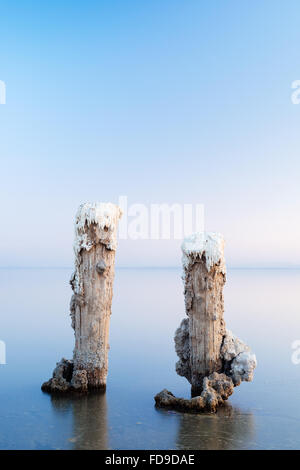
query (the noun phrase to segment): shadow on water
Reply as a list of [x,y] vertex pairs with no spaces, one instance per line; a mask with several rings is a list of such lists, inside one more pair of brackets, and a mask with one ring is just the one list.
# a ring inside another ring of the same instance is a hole
[[75,450],[86,449],[108,449],[107,414],[107,407],[106,394],[101,392],[97,392],[82,396],[71,395],[67,396],[52,396],[51,401],[53,412],[62,415],[71,410],[72,414],[72,425],[73,435],[69,438],[70,448]]
[[178,418],[178,426],[175,447],[176,445],[176,449],[205,450],[211,450],[244,449],[253,447],[255,438],[255,416],[251,413],[244,413],[238,408],[227,403],[220,408],[217,413],[202,413],[204,414],[171,412],[167,410],[157,409],[158,412],[164,414],[166,419],[168,414],[176,414]]

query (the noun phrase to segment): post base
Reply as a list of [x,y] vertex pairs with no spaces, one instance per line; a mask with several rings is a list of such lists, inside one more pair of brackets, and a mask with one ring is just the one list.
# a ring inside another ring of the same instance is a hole
[[74,362],[64,358],[59,362],[58,362],[55,369],[54,369],[52,378],[42,384],[42,390],[46,392],[56,394],[73,392],[80,393],[86,393],[91,390],[106,391],[106,384],[103,379],[103,371],[98,370],[90,371],[83,369],[74,369]]

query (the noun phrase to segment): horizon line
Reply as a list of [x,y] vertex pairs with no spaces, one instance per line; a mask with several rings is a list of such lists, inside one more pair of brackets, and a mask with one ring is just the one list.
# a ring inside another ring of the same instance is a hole
[[[300,266],[249,266],[245,265],[237,266],[232,266],[228,265],[226,269],[247,270],[291,270],[299,270]],[[66,269],[70,269],[70,270],[74,269],[74,266],[14,266],[8,266],[2,265],[4,266],[0,266],[0,269]],[[136,266],[115,266],[115,269],[181,269],[182,267],[181,265],[171,266],[147,266],[149,265],[142,266]]]

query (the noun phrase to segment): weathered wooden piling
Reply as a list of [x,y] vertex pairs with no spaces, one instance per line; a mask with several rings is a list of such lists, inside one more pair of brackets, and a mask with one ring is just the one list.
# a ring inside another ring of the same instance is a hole
[[73,291],[73,295],[70,304],[70,312],[75,335],[75,344],[72,362],[62,359],[57,365],[52,378],[41,387],[45,390],[51,392],[68,391],[86,391],[90,389],[105,389],[108,369],[108,351],[109,347],[108,340],[113,290],[115,252],[117,245],[117,234],[118,222],[122,212],[119,207],[110,203],[87,203],[80,206],[76,215],[75,224],[75,240],[74,244],[75,262],[75,271],[70,281]]
[[183,255],[184,283],[184,289],[186,312],[189,319],[190,378],[193,397],[201,394],[203,387],[203,379],[212,373],[222,371],[222,362],[220,351],[225,332],[223,288],[226,280],[226,273],[224,257],[224,241],[222,236],[217,234],[208,234],[201,232],[185,240],[182,246]]
[[226,329],[224,318],[224,305],[223,288],[226,281],[226,271],[224,255],[224,240],[221,234],[201,232],[196,233],[185,239],[182,245],[183,259],[183,273],[185,305],[187,317],[181,323],[175,334],[175,347],[179,360],[176,365],[176,370],[178,374],[187,378],[191,385],[192,400],[185,400],[175,397],[166,390],[155,396],[155,400],[158,406],[169,406],[174,408],[192,410],[208,410],[213,411],[232,394],[234,386],[239,385],[242,380],[248,381],[252,380],[256,361],[255,355],[250,352],[250,348]]

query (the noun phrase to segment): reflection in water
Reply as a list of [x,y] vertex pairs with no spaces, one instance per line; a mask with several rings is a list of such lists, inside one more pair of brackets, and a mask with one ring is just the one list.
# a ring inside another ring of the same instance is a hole
[[53,410],[59,414],[66,414],[71,408],[73,420],[73,434],[69,439],[72,449],[76,450],[83,449],[90,449],[95,450],[108,449],[107,416],[107,410],[106,393],[96,392],[88,395],[52,396],[51,399]]
[[237,408],[233,407],[228,403],[221,407],[216,414],[189,414],[185,413],[180,415],[179,426],[177,440],[177,449],[201,449],[205,450],[214,449],[218,450],[250,448],[255,436],[255,424],[254,417],[251,413],[247,414],[243,413]]
[[243,413],[241,410],[226,403],[224,406],[220,407],[217,413],[183,413],[156,408],[156,409],[166,421],[172,417],[176,416],[177,435],[175,439],[175,449],[206,450],[244,449],[253,447],[255,436],[255,419],[252,413]]

